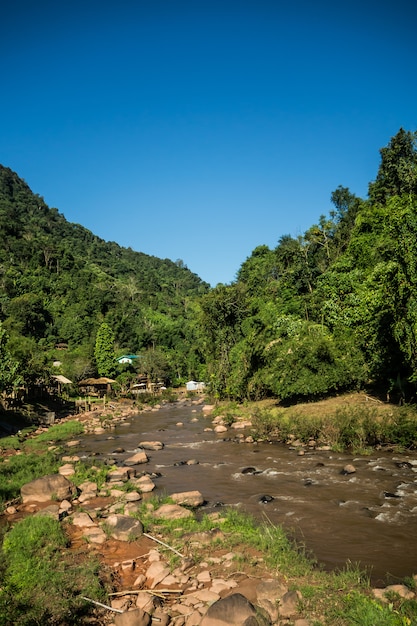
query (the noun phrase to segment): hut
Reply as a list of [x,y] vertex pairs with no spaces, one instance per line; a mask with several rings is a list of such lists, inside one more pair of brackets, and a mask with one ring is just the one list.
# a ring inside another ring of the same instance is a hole
[[93,378],[88,378],[78,382],[79,389],[83,389],[84,395],[96,396],[101,397],[111,393],[111,384],[116,382],[115,380],[105,377],[95,379]]

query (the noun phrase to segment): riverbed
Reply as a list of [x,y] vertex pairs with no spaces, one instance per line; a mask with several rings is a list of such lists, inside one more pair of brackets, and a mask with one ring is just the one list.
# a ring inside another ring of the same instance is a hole
[[[157,411],[139,413],[102,434],[84,435],[77,452],[84,459],[113,459],[118,466],[136,451],[141,441],[160,441],[165,445],[161,451],[147,451],[150,461],[139,470],[153,475],[157,488],[154,493],[163,495],[181,491],[200,490],[206,502],[203,510],[209,512],[225,505],[233,506],[252,514],[258,519],[280,524],[309,551],[326,570],[341,569],[348,563],[359,564],[370,574],[373,584],[384,584],[417,573],[417,454],[397,454],[378,452],[369,456],[359,456],[307,449],[303,455],[283,444],[257,443],[242,443],[237,434],[246,432],[229,429],[227,433],[216,434],[212,428],[211,418],[204,416],[200,406],[183,403],[165,406]],[[342,469],[348,464],[353,464],[356,473],[346,474]]]

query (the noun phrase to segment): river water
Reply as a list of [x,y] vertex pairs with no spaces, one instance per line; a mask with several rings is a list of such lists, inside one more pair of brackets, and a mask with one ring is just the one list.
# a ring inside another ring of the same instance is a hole
[[[205,511],[215,509],[222,504],[236,506],[262,520],[267,519],[281,525],[310,551],[325,569],[342,569],[347,562],[360,565],[370,574],[373,584],[383,584],[417,573],[417,454],[396,455],[378,452],[371,456],[357,456],[319,451],[307,451],[303,457],[283,444],[261,444],[238,443],[234,429],[220,435],[206,429],[211,427],[211,420],[203,415],[200,406],[183,405],[167,405],[158,411],[141,413],[116,427],[110,434],[83,436],[78,453],[84,458],[113,459],[118,466],[136,451],[140,441],[162,441],[165,447],[159,451],[148,451],[149,463],[138,468],[141,472],[155,472],[156,493],[168,494],[180,491],[199,490],[206,500]],[[355,474],[343,474],[343,467],[351,462],[357,470]]]

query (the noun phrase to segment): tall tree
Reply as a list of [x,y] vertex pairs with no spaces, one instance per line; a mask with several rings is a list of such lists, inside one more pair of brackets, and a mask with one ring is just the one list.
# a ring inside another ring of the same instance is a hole
[[115,359],[114,342],[115,338],[112,330],[106,323],[102,323],[97,332],[94,354],[98,372],[100,376],[105,376],[110,377],[114,375],[116,368]]
[[380,150],[381,160],[376,180],[369,185],[369,196],[371,201],[385,204],[392,196],[400,196],[404,194],[413,195],[417,195],[417,132],[406,131],[401,127],[399,131],[391,140],[388,145]]

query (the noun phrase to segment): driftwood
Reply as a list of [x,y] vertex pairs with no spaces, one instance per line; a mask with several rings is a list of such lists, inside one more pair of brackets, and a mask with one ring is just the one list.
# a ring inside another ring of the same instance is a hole
[[166,548],[172,551],[176,554],[182,558],[185,558],[185,555],[184,555],[178,551],[167,544],[156,538],[147,533],[143,533],[143,535],[152,540],[160,544]]

